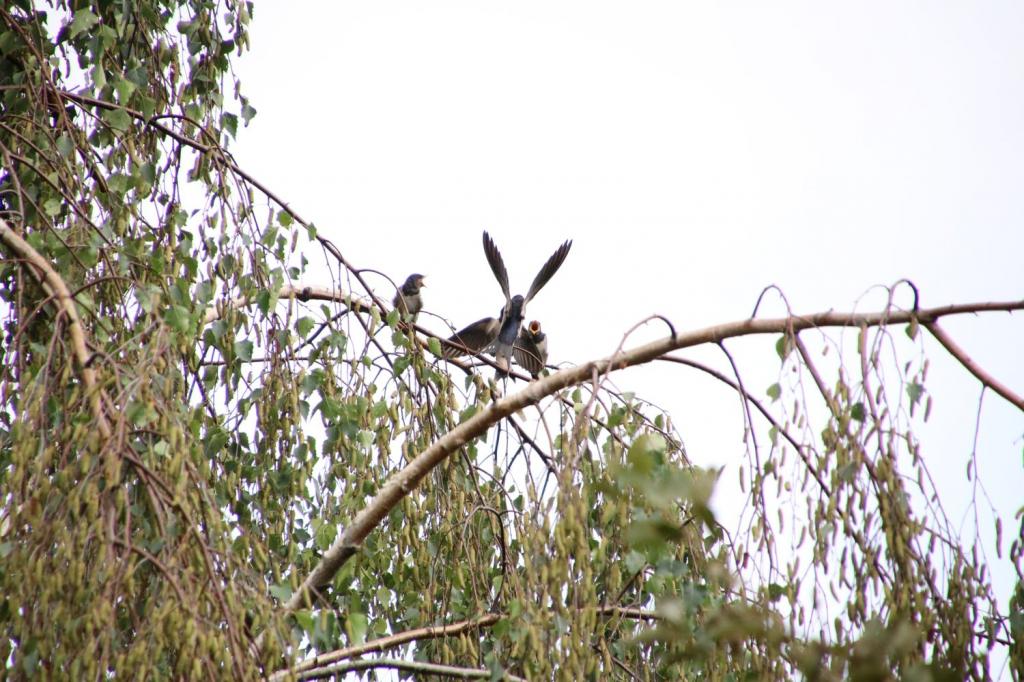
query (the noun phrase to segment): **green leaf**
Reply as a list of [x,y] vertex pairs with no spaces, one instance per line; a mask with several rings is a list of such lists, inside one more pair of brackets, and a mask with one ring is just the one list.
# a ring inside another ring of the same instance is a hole
[[792,345],[788,336],[782,335],[776,343],[776,351],[781,360],[784,361],[792,349]]
[[401,374],[408,368],[412,361],[412,357],[408,355],[399,357],[395,360],[394,365],[394,371],[396,376]]
[[59,136],[56,142],[56,145],[59,152],[63,157],[70,157],[74,151],[75,146],[69,135],[65,133]]
[[337,534],[337,528],[334,524],[328,523],[322,523],[316,530],[314,538],[317,547],[322,551],[328,550],[333,544]]
[[778,401],[781,396],[781,385],[777,382],[768,387],[766,392],[773,402]]
[[307,610],[298,610],[300,611],[295,611],[293,615],[296,621],[299,625],[308,635],[312,635],[315,629],[315,621],[312,614]]
[[849,462],[838,469],[837,475],[840,480],[846,483],[852,483],[856,479],[859,469],[859,465],[855,462]]
[[499,638],[507,636],[510,631],[510,620],[503,618],[495,623],[492,630],[495,636]]
[[625,560],[625,564],[628,574],[631,576],[635,574],[648,564],[644,555],[634,550],[630,550],[626,555]]
[[368,625],[368,620],[365,614],[357,612],[351,612],[346,620],[345,629],[351,644],[359,644],[364,643]]
[[863,402],[858,402],[851,406],[851,418],[859,422],[863,422],[865,418],[865,407]]
[[642,549],[659,549],[670,543],[679,542],[683,536],[681,530],[677,525],[659,518],[648,518],[635,521],[626,528],[626,538],[629,545]]
[[103,111],[101,116],[111,127],[120,132],[127,131],[131,125],[131,118],[128,113],[121,109]]
[[301,338],[306,338],[315,326],[315,320],[307,316],[305,316],[298,319],[295,325],[296,331]]
[[84,32],[89,30],[99,22],[99,18],[91,10],[84,8],[75,12],[73,19],[70,25],[69,32],[70,37],[73,38]]
[[129,80],[123,78],[119,78],[115,81],[114,85],[118,95],[118,100],[121,104],[126,106],[128,105],[132,95],[137,88],[136,84]]
[[174,305],[167,309],[164,314],[164,322],[171,328],[176,331],[184,333],[190,329],[191,322],[188,310],[180,306]]
[[233,346],[235,356],[244,362],[247,362],[251,360],[253,356],[254,345],[252,341],[246,340],[236,341]]
[[272,304],[272,299],[273,297],[270,291],[266,290],[261,290],[256,297],[256,303],[261,312],[265,315],[270,311]]
[[925,392],[924,386],[915,380],[907,385],[907,392],[912,405],[917,405]]
[[643,434],[634,441],[627,454],[627,459],[632,469],[639,474],[650,474],[665,452],[666,446],[664,438],[658,434]]
[[272,596],[273,596],[280,602],[286,602],[292,595],[293,591],[290,585],[286,584],[276,584],[270,586],[269,590]]
[[51,217],[55,216],[59,214],[63,203],[59,197],[51,197],[43,202],[43,210],[45,214]]
[[442,354],[442,350],[440,342],[436,337],[431,337],[428,341],[428,350],[434,355],[440,357]]
[[237,133],[238,117],[234,114],[225,111],[221,116],[221,124],[224,129],[232,138],[236,137]]
[[152,186],[156,181],[156,166],[151,162],[145,162],[139,166],[138,172],[140,177],[147,183]]
[[229,439],[229,435],[220,428],[219,427],[207,434],[204,445],[204,453],[207,459],[212,459],[222,449]]
[[241,109],[241,113],[244,123],[247,125],[257,113],[256,109],[246,102],[245,101]]
[[132,401],[126,409],[126,414],[130,422],[136,426],[140,427],[146,425],[156,417],[156,413],[152,406],[145,403]]
[[98,61],[91,71],[91,77],[94,88],[98,91],[103,89],[107,82],[105,70],[102,61]]
[[277,235],[277,227],[273,225],[269,225],[261,237],[260,242],[269,247],[273,245]]

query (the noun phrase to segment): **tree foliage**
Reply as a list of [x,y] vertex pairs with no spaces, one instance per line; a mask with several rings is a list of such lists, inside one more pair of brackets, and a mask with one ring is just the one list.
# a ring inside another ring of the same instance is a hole
[[[1008,606],[997,599],[976,540],[961,538],[944,517],[913,430],[929,413],[922,330],[934,336],[987,387],[1024,409],[1019,397],[968,360],[938,324],[945,314],[1024,308],[1024,301],[921,309],[889,306],[878,313],[753,318],[707,330],[668,333],[665,339],[520,384],[495,384],[485,367],[442,361],[435,336],[400,319],[337,247],[234,162],[227,149],[254,111],[231,72],[231,58],[246,48],[251,3],[170,0],[54,2],[44,7],[17,0],[0,9],[0,160],[0,292],[5,318],[0,356],[0,657],[12,677],[320,678],[371,669],[497,679],[787,679],[798,671],[812,679],[983,679],[991,675],[993,646],[1008,653],[1016,676],[1024,653],[1021,588]],[[611,385],[610,374],[649,361],[709,373],[738,393],[749,448],[743,475],[750,511],[732,533],[717,522],[709,504],[718,474],[692,465],[669,414]],[[759,401],[734,362],[731,376],[673,353],[750,334],[770,334],[778,352],[780,381]],[[333,282],[305,282],[308,255],[333,267]],[[834,366],[813,358],[808,343],[833,349]],[[1018,538],[1007,557],[1020,576],[1022,546]],[[843,335],[855,337],[853,354],[836,350]]]

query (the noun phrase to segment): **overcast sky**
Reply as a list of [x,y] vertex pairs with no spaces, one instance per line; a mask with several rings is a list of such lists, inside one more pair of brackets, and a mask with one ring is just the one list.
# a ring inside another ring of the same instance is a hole
[[[575,363],[612,352],[627,329],[653,312],[668,316],[680,330],[748,317],[762,288],[779,284],[797,312],[878,308],[886,298],[875,286],[910,277],[921,290],[923,305],[1024,298],[1024,4],[1017,2],[708,3],[476,2],[255,3],[252,52],[241,61],[240,78],[259,113],[234,148],[239,161],[336,242],[355,265],[383,270],[399,281],[413,270],[427,274],[426,309],[461,326],[499,309],[503,299],[482,255],[480,233],[488,229],[504,253],[513,290],[524,292],[538,267],[564,238],[575,242],[565,265],[531,305],[527,317],[541,319],[550,336],[552,362]],[[615,377],[671,410],[695,461],[736,469],[742,461],[742,427],[735,397],[691,372],[660,367]],[[963,491],[980,387],[931,344],[929,386],[936,401],[924,450],[941,485]],[[1024,418],[991,393],[982,413],[979,468],[993,502],[1011,517],[1021,501]],[[972,356],[1018,391],[1024,391],[1024,316],[993,315],[944,323]],[[761,394],[779,372],[772,338],[737,346]],[[773,297],[761,313],[778,317],[785,308]],[[638,333],[637,342],[664,333],[654,327]],[[424,324],[446,333],[442,320],[425,318]],[[951,506],[957,528],[964,505]]]

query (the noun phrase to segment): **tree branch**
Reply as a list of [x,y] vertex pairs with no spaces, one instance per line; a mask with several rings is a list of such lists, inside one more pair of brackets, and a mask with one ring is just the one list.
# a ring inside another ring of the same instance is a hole
[[[349,672],[382,668],[410,671],[416,673],[436,675],[464,679],[489,679],[493,676],[491,670],[461,667],[434,663],[383,658],[379,659],[362,659],[316,669],[300,675],[296,679],[307,680],[339,676]],[[501,679],[516,682],[527,682],[522,678],[505,673]]]
[[956,359],[986,387],[991,389],[1024,412],[1024,398],[1014,392],[981,368],[944,330],[940,328],[936,322],[925,322],[924,325],[929,331],[946,349]]
[[813,464],[804,446],[797,442],[784,426],[778,423],[764,405],[737,383],[722,373],[701,363],[684,358],[668,355],[658,358],[658,360],[688,366],[703,372],[715,378],[729,386],[735,391],[746,401],[753,404],[770,425],[774,427],[780,435],[792,445],[812,476],[826,496],[831,495],[831,489]]
[[459,635],[465,632],[492,626],[503,616],[499,614],[488,614],[479,618],[445,625],[430,626],[402,632],[361,644],[340,649],[302,661],[289,669],[276,672],[268,678],[268,682],[276,682],[301,673],[357,656],[380,651],[414,641]]
[[[352,308],[362,307],[369,308],[369,303],[340,292],[333,288],[286,285],[277,292],[278,299],[296,299],[300,301],[321,300],[343,303]],[[255,295],[236,297],[219,303],[207,309],[202,320],[203,326],[222,318],[226,310],[246,307],[255,303]]]
[[[905,323],[915,320],[928,324],[944,316],[989,311],[1012,311],[1024,309],[1024,300],[953,305],[915,311],[885,311],[877,313],[846,313],[830,311],[808,315],[771,319],[748,319],[688,332],[678,333],[614,355],[560,371],[532,382],[521,390],[492,403],[438,439],[387,480],[367,505],[338,536],[317,565],[282,608],[286,612],[295,611],[308,601],[310,593],[329,584],[337,572],[358,550],[362,542],[388,515],[393,508],[420,483],[430,471],[467,442],[482,435],[498,421],[561,390],[587,381],[593,376],[649,362],[675,350],[747,335],[794,332],[817,327],[857,327]],[[256,642],[262,647],[262,633]]]
[[[414,641],[444,637],[456,636],[467,632],[492,626],[508,615],[491,613],[478,618],[445,625],[431,626],[406,631],[373,640],[363,644],[343,648],[299,662],[291,668],[278,671],[269,676],[268,682],[279,682],[293,675],[305,680],[301,674],[315,669],[357,656],[377,652]],[[660,618],[655,612],[612,604],[596,607],[598,615],[619,617],[634,620],[656,620]]]
[[103,439],[109,439],[111,435],[111,428],[103,412],[101,392],[97,386],[96,370],[90,366],[91,355],[87,349],[85,332],[72,296],[66,284],[50,263],[8,225],[6,221],[0,218],[0,240],[13,251],[36,267],[42,274],[41,283],[47,294],[56,300],[56,304],[69,320],[69,330],[73,352],[95,418]]

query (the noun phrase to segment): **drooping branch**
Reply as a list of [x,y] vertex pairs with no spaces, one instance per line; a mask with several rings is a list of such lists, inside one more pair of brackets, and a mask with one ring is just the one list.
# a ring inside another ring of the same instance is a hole
[[[309,601],[311,594],[329,583],[337,572],[358,550],[362,542],[388,515],[393,508],[420,483],[429,472],[464,444],[482,435],[500,420],[561,390],[587,381],[594,376],[649,362],[675,350],[737,337],[759,334],[794,333],[812,328],[835,327],[857,328],[910,322],[931,323],[945,316],[990,311],[1009,311],[1024,310],[1024,300],[954,305],[911,311],[887,311],[872,313],[843,313],[834,311],[772,319],[748,319],[687,332],[677,333],[632,349],[557,372],[529,384],[523,389],[494,402],[451,430],[425,449],[402,469],[391,476],[367,505],[338,536],[317,565],[282,607],[287,613],[300,608]],[[262,646],[262,633],[257,644]]]
[[983,369],[935,322],[925,322],[924,325],[935,338],[945,347],[948,352],[970,372],[985,386],[991,389],[1024,412],[1024,398],[1014,392]]
[[86,391],[98,427],[103,438],[108,440],[111,435],[111,428],[103,412],[101,394],[97,385],[96,371],[90,364],[91,355],[87,348],[85,331],[70,291],[61,276],[44,257],[10,227],[6,221],[0,218],[0,240],[15,253],[33,265],[37,270],[44,290],[67,317],[71,344],[77,367]]
[[711,376],[730,387],[740,395],[742,399],[753,405],[772,427],[776,429],[780,435],[790,443],[804,463],[819,486],[824,495],[831,495],[831,490],[829,486],[822,478],[820,473],[811,463],[809,455],[801,444],[775,419],[764,405],[736,382],[716,370],[701,363],[684,358],[669,356],[663,356],[658,360],[689,366]]

